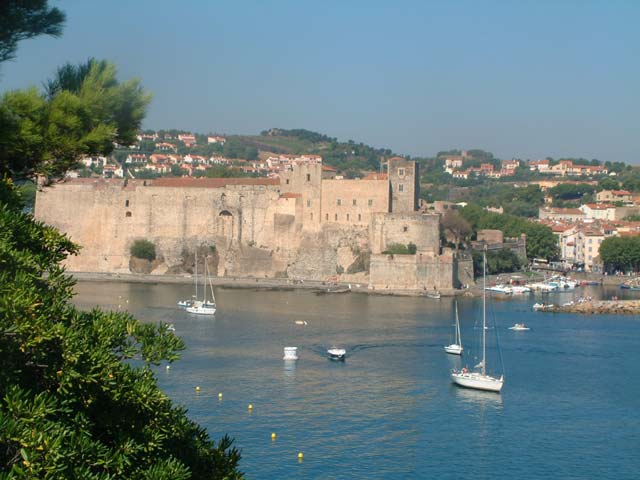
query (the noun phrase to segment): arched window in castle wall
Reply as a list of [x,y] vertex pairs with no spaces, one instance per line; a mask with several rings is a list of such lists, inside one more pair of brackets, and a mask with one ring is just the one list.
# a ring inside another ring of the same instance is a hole
[[217,218],[217,234],[231,240],[233,236],[233,226],[234,218],[231,212],[227,210],[222,210],[219,214]]

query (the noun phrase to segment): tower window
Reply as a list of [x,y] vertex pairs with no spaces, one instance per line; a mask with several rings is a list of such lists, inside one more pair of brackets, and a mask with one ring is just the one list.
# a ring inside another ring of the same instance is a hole
[[339,220],[338,219],[338,215],[337,212],[334,216],[335,221]]
[[125,207],[129,207],[129,200],[127,200],[129,199],[125,200]]
[[311,175],[310,174],[306,174],[306,179],[308,183],[311,179]]
[[342,199],[337,199],[337,206],[341,206],[342,205],[341,200]]
[[129,211],[127,211],[125,216],[127,217],[131,217],[132,215],[133,214]]
[[368,205],[370,208],[373,204],[373,201],[374,200],[370,199],[368,201]]
[[307,207],[311,207],[311,201],[309,198],[307,201]]
[[408,232],[408,226],[404,226],[403,228],[403,232]]
[[405,176],[405,169],[403,168],[399,168],[398,171],[398,176],[402,177]]
[[361,214],[358,214],[358,221],[361,221]]
[[353,206],[356,206],[357,205],[357,201],[358,200],[354,199],[352,201]]
[[403,184],[398,184],[398,192],[403,192]]
[[310,220],[313,220],[313,213],[310,213]]
[[346,214],[346,220],[349,221],[350,219],[350,215],[348,214]]
[[327,222],[329,217],[328,213],[325,215],[325,219]]
[[289,179],[286,179],[286,183],[287,185],[291,182],[290,181]]

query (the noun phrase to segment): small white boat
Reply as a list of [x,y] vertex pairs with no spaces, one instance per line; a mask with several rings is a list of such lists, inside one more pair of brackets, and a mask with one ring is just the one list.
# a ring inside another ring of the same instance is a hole
[[186,311],[189,313],[203,315],[213,315],[216,313],[216,309],[215,304],[207,303],[200,301],[195,301],[192,305],[186,308]]
[[497,378],[478,372],[472,372],[464,371],[467,369],[462,369],[461,371],[452,373],[451,375],[454,382],[459,385],[468,388],[496,392],[500,392],[504,384],[504,376]]
[[297,347],[284,347],[284,354],[283,359],[286,360],[298,360],[297,351]]
[[[212,284],[208,274],[207,264],[205,259],[205,273],[203,277],[203,300],[193,300],[190,305],[185,308],[187,312],[192,314],[214,316],[216,312],[215,294],[214,294]],[[207,300],[207,282],[209,287],[212,300]],[[196,294],[193,298],[197,298],[197,280],[196,283]],[[196,264],[196,273],[197,271],[197,263]],[[197,262],[197,256],[195,261]]]
[[485,290],[501,293],[506,294],[510,294],[514,293],[512,287],[500,284],[501,285],[497,285],[489,287],[485,287]]
[[339,360],[341,361],[345,359],[346,354],[346,350],[339,348],[333,347],[329,349],[328,348],[327,353],[330,359],[335,360]]
[[440,299],[441,297],[441,295],[439,291],[435,290],[432,292],[427,292],[426,295],[428,298],[435,299]]
[[461,342],[460,327],[459,319],[458,315],[457,302],[455,304],[455,317],[456,321],[455,325],[454,342],[451,344],[444,347],[446,353],[457,355],[461,355],[463,350]]
[[527,331],[531,329],[528,327],[523,323],[517,323],[510,327],[509,328],[510,330],[521,331]]
[[300,320],[296,320],[295,323],[297,325],[305,325],[305,326],[307,325],[307,321]]
[[177,303],[178,306],[185,308],[191,306],[192,302],[191,300],[179,300]]
[[525,286],[520,286],[516,285],[511,287],[512,292],[514,295],[517,294],[521,294],[530,293],[531,291],[531,289],[530,288]]

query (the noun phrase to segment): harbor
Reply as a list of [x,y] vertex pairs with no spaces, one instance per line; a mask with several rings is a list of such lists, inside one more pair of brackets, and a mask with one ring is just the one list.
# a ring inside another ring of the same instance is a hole
[[[636,452],[640,444],[640,421],[635,413],[640,387],[631,368],[640,361],[640,323],[630,315],[543,314],[532,310],[533,303],[540,300],[557,304],[592,295],[597,301],[618,294],[621,300],[640,299],[640,293],[612,287],[589,286],[562,293],[519,295],[491,294],[486,313],[495,317],[496,327],[486,331],[489,338],[498,333],[504,357],[506,385],[500,394],[463,389],[451,384],[450,370],[471,364],[479,348],[474,342],[482,310],[482,298],[462,297],[457,298],[464,356],[446,354],[455,317],[454,298],[391,297],[350,293],[328,297],[303,289],[279,290],[252,290],[214,286],[218,310],[213,318],[187,314],[175,301],[192,295],[192,284],[78,282],[75,301],[82,309],[98,305],[108,309],[127,310],[144,321],[172,324],[188,346],[179,362],[157,366],[156,373],[162,389],[215,437],[229,432],[243,452],[243,470],[249,478],[489,478],[497,471],[514,478],[633,478],[640,467]],[[330,361],[326,351],[334,345],[346,349],[346,361]],[[284,347],[296,347],[296,360],[283,360]],[[526,323],[530,331],[508,330],[517,321]],[[496,350],[488,344],[489,365],[495,365]]]

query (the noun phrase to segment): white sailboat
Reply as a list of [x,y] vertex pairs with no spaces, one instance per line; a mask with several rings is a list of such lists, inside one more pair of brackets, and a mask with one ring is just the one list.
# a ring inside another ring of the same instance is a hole
[[[196,296],[194,301],[185,309],[189,313],[203,315],[214,315],[216,312],[216,302],[210,277],[208,273],[208,267],[205,259],[205,274],[203,277],[203,300],[197,300],[197,282],[196,285]],[[207,298],[207,282],[209,287],[211,296],[211,302]]]
[[457,301],[455,304],[455,321],[456,321],[455,325],[454,342],[451,344],[444,347],[445,351],[450,354],[461,355],[463,350],[461,342],[460,326],[458,314]]
[[[451,375],[452,381],[458,385],[468,388],[487,391],[500,392],[504,384],[504,374],[497,378],[487,374],[486,349],[486,288],[483,288],[483,316],[482,341],[482,359],[480,363],[473,368],[479,368],[479,370],[469,371],[466,367],[459,370],[454,370]],[[486,287],[486,250],[483,255],[483,286]]]

